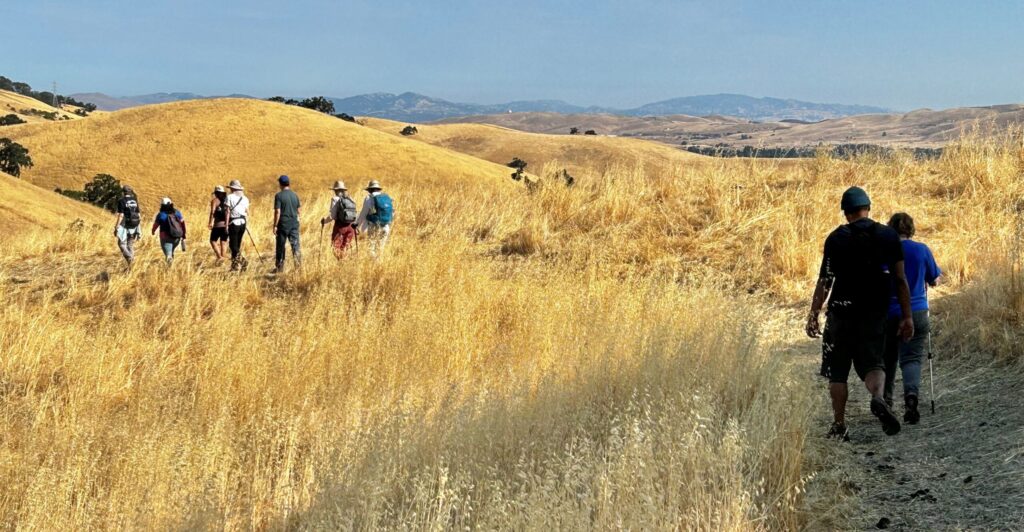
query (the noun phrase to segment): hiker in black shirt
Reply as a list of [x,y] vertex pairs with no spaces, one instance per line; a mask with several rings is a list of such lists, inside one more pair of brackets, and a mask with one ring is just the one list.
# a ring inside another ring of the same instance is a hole
[[851,364],[872,395],[871,411],[879,419],[886,434],[893,435],[899,432],[901,425],[883,398],[885,378],[884,362],[885,326],[890,296],[894,288],[902,311],[898,334],[906,341],[914,335],[909,288],[905,277],[902,246],[895,230],[869,219],[870,201],[865,191],[857,187],[852,187],[843,194],[841,205],[848,223],[831,232],[825,243],[822,263],[806,328],[807,334],[813,338],[821,335],[819,317],[823,304],[828,300],[827,321],[823,341],[822,375],[829,378],[834,420],[828,436],[846,440],[848,432],[845,421],[845,408],[848,396],[847,381]]

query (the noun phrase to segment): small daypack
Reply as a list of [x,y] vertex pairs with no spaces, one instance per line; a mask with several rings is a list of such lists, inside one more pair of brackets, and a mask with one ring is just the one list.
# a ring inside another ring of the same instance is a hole
[[167,232],[169,237],[174,240],[180,239],[184,237],[184,228],[182,222],[177,213],[166,213],[168,221],[167,226]]
[[226,223],[229,222],[229,210],[226,203],[227,199],[225,199],[220,201],[218,205],[214,210],[214,221],[218,223],[222,222]]
[[337,221],[344,224],[352,224],[356,222],[358,217],[356,202],[351,198],[347,196],[342,196],[339,201],[338,212],[336,218]]
[[125,229],[134,229],[140,225],[141,221],[141,214],[136,196],[128,196],[124,198],[125,212],[123,212],[123,221]]
[[394,213],[393,201],[388,195],[383,193],[376,196],[372,196],[374,203],[374,213],[370,214],[367,218],[369,222],[379,225],[387,225],[391,223],[393,219]]

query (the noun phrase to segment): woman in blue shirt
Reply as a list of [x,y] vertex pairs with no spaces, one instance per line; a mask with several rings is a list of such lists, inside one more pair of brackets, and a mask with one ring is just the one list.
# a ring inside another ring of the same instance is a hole
[[885,366],[886,379],[884,391],[885,400],[892,405],[897,361],[902,371],[905,408],[904,421],[915,425],[919,420],[918,401],[923,359],[927,353],[930,330],[927,288],[936,286],[941,276],[941,272],[930,249],[925,244],[911,240],[915,233],[914,220],[908,213],[896,213],[887,224],[899,234],[903,248],[905,272],[910,291],[915,334],[909,342],[901,342],[896,332],[901,314],[895,295],[891,299],[887,323],[885,357]]
[[163,252],[169,266],[173,260],[174,251],[180,244],[184,252],[184,241],[187,236],[185,221],[181,212],[175,207],[170,198],[162,198],[160,210],[154,220],[151,231],[154,235],[159,228],[159,236]]

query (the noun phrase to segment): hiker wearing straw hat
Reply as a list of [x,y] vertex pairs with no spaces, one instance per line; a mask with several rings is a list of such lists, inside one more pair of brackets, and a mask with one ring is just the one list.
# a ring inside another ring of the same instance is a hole
[[226,202],[227,192],[223,186],[217,185],[212,193],[208,226],[210,230],[210,243],[218,263],[222,261],[226,254],[226,246],[229,239],[228,230],[227,226],[229,221],[229,216]]
[[383,191],[379,181],[371,180],[366,188],[367,195],[363,202],[362,208],[356,223],[358,230],[367,234],[370,242],[370,251],[373,258],[378,258],[383,251],[391,231],[391,227],[394,217],[393,199]]
[[819,313],[828,300],[827,324],[824,333],[821,375],[829,379],[829,390],[835,419],[827,435],[840,440],[848,440],[845,412],[848,395],[847,381],[852,366],[871,394],[870,410],[879,420],[886,435],[895,435],[901,430],[900,423],[884,399],[885,369],[884,357],[886,317],[889,309],[890,291],[895,289],[900,313],[896,334],[905,342],[914,337],[914,324],[911,311],[910,293],[904,269],[904,254],[897,232],[870,219],[871,202],[866,192],[857,186],[844,191],[840,205],[848,223],[835,229],[825,241],[822,263],[805,330],[808,336],[814,338],[822,335],[819,323]]
[[299,222],[301,205],[298,196],[290,189],[290,177],[282,174],[278,179],[280,190],[274,197],[274,218],[273,229],[276,241],[276,272],[280,273],[284,269],[286,250],[286,242],[290,244],[295,265],[301,265],[300,232],[300,226]]
[[334,221],[331,238],[335,255],[339,259],[343,258],[346,250],[356,237],[355,223],[358,219],[356,202],[347,194],[347,189],[343,181],[337,180],[331,188],[335,194],[331,201],[330,209],[327,216],[321,219],[322,226]]
[[247,228],[248,211],[250,203],[244,192],[244,188],[238,179],[231,181],[227,187],[230,191],[225,200],[228,213],[228,220],[227,227],[229,248],[231,253],[231,270],[236,271],[240,269],[244,270],[247,266],[247,262],[241,253],[241,247]]

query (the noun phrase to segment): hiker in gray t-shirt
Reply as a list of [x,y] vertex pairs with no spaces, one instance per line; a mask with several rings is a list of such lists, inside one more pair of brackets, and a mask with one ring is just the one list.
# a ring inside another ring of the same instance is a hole
[[274,222],[273,226],[276,239],[276,272],[283,271],[286,251],[285,247],[286,241],[290,242],[294,259],[297,265],[301,265],[301,257],[299,229],[300,202],[298,197],[290,188],[290,178],[286,175],[281,175],[278,180],[281,190],[274,197]]

